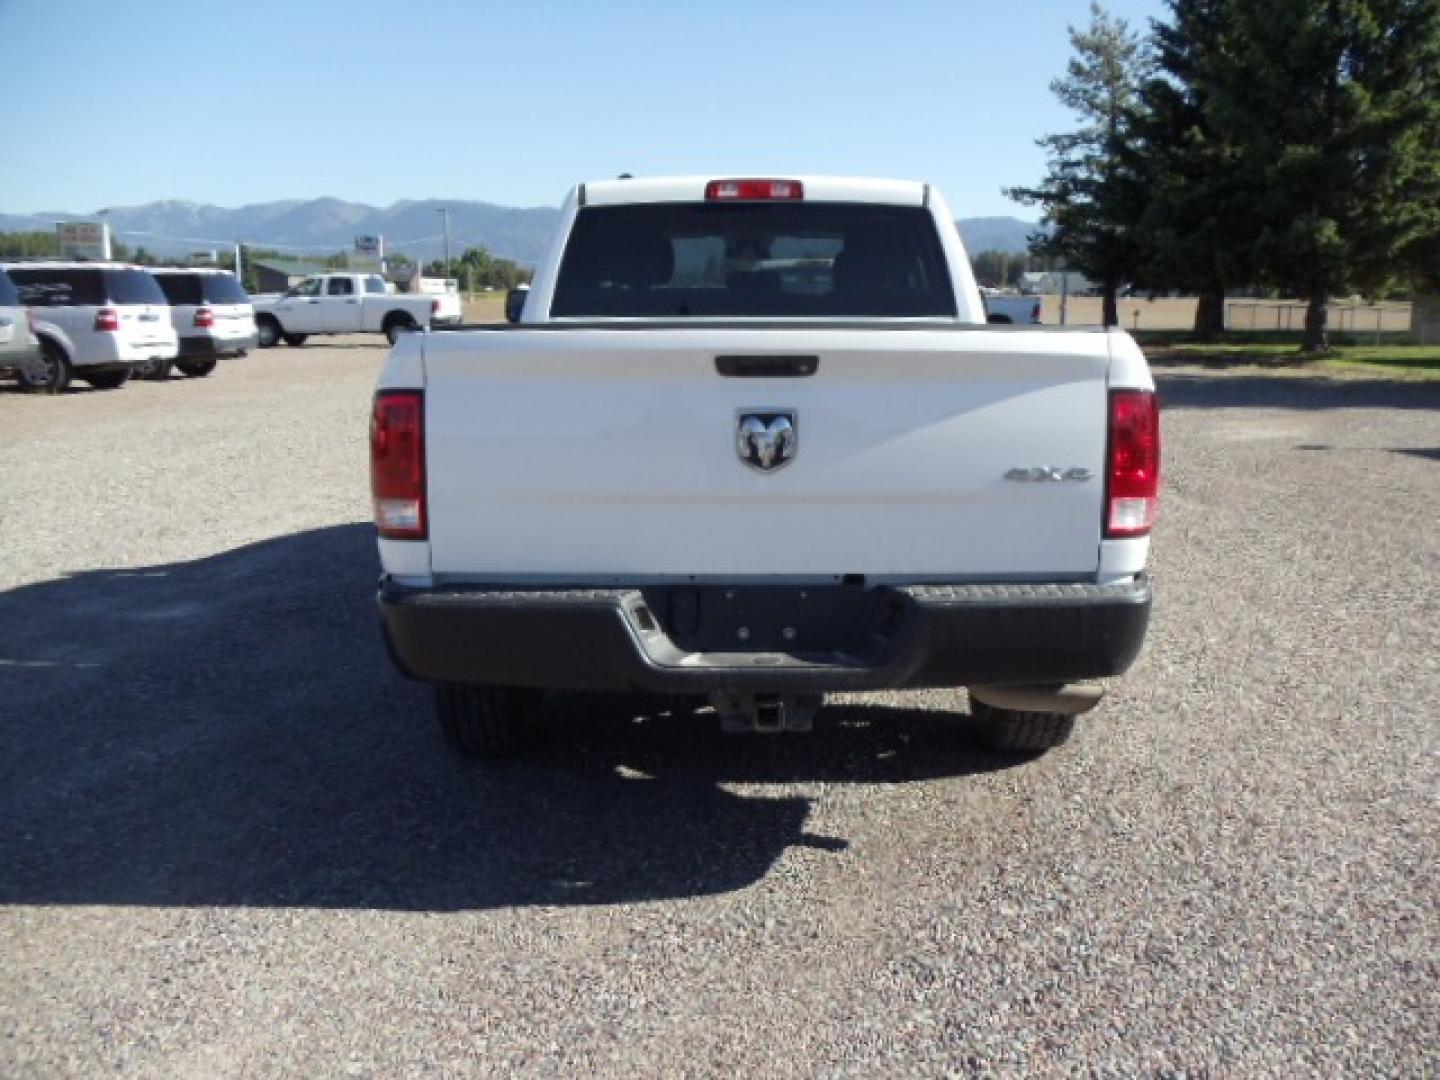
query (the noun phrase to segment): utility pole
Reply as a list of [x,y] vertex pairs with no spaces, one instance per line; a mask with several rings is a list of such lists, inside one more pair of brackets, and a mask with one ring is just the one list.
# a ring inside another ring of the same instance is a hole
[[444,252],[445,266],[444,277],[448,279],[451,275],[450,250],[450,240],[449,207],[442,207],[436,211],[443,215],[444,229]]
[[242,260],[242,244],[237,240],[234,244],[234,253],[235,275],[237,281],[243,283],[244,279]]

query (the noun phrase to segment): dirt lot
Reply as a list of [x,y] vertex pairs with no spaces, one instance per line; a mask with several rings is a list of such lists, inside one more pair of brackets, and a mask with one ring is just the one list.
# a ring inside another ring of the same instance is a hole
[[487,772],[452,760],[434,732],[426,692],[392,675],[376,633],[365,475],[366,402],[382,352],[359,338],[228,362],[212,378],[41,399],[0,391],[0,701],[6,746],[0,767],[0,1072],[13,1076],[496,1073],[859,1075],[1027,1072],[1434,1075],[1440,1064],[1437,988],[1440,755],[1440,385],[1165,370],[1168,484],[1154,562],[1157,604],[1148,654],[1065,749],[1033,762],[983,754],[966,737],[963,693],[880,694],[840,702],[807,738],[730,740],[677,705],[572,698],[553,705],[569,736],[533,761]]

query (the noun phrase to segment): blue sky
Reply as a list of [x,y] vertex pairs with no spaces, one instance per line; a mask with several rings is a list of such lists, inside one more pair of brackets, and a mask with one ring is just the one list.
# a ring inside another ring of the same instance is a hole
[[[1034,0],[1009,4],[889,2],[549,3],[538,0],[463,3],[413,2],[173,3],[162,0],[0,0],[0,33],[8,94],[0,150],[0,211],[82,211],[173,198],[233,206],[282,198],[328,196],[383,205],[402,198],[469,198],[510,205],[556,205],[572,183],[624,172],[783,175],[808,172],[908,177],[938,183],[959,215],[1036,214],[1003,198],[1001,186],[1038,180],[1044,159],[1032,140],[1070,123],[1047,89],[1069,58],[1066,24],[1089,20],[1085,0]],[[1113,0],[1107,7],[1142,28],[1163,12],[1162,0]]]

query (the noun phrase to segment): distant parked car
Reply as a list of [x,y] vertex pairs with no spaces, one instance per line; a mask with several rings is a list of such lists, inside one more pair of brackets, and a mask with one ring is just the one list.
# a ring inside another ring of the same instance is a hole
[[43,371],[39,342],[34,333],[32,314],[23,305],[13,283],[4,270],[0,270],[0,376],[19,378],[26,385]]
[[166,298],[155,279],[141,267],[114,263],[56,261],[0,263],[13,281],[23,303],[31,309],[42,354],[41,367],[24,384],[40,393],[61,393],[76,376],[98,389],[112,389],[123,385],[135,367],[157,359],[169,362],[178,352],[178,339],[171,324]]
[[434,295],[399,295],[388,292],[385,280],[379,275],[336,272],[310,277],[280,295],[257,295],[253,298],[261,348],[270,348],[282,340],[292,346],[301,346],[311,335],[368,332],[383,332],[392,345],[406,331],[459,323],[462,316],[459,295],[446,290]]
[[1041,323],[1041,300],[1037,297],[1002,293],[997,290],[981,288],[982,301],[986,311],[988,321],[994,323],[1037,324]]
[[[186,376],[201,377],[211,374],[220,358],[242,356],[256,346],[258,333],[250,298],[233,273],[215,268],[156,268],[152,272],[169,301],[172,324],[179,338],[179,350],[175,365]],[[169,363],[156,359],[148,369],[136,372],[143,377],[163,378]]]

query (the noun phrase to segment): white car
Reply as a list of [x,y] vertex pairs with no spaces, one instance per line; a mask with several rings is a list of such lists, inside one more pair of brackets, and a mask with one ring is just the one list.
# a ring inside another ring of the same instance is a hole
[[280,295],[258,295],[253,298],[260,347],[268,349],[282,340],[292,346],[302,345],[311,335],[382,332],[392,345],[404,333],[433,326],[455,324],[461,321],[460,296],[449,291],[434,296],[390,293],[383,277],[373,274],[331,273],[309,277]]
[[[220,358],[243,356],[256,346],[258,333],[250,298],[233,273],[216,268],[156,268],[151,271],[169,301],[172,323],[179,337],[179,353],[174,365],[186,376],[201,377],[211,374]],[[150,370],[136,373],[163,379],[169,365],[158,360]]]
[[175,358],[179,340],[172,326],[167,301],[156,280],[143,268],[126,264],[62,261],[5,262],[3,265],[25,305],[33,310],[35,331],[42,348],[42,364],[21,378],[25,385],[38,392],[59,393],[76,377],[101,390],[122,386],[136,366]]
[[41,362],[40,346],[33,329],[34,323],[33,313],[23,305],[5,270],[0,269],[0,377],[15,377],[24,382],[33,377]]
[[1142,648],[1152,599],[1145,568],[1158,497],[1159,416],[1152,378],[1138,345],[1121,330],[989,325],[951,211],[934,187],[917,182],[804,177],[628,179],[581,185],[562,206],[560,229],[515,323],[406,336],[392,351],[378,381],[371,426],[372,488],[383,576],[378,600],[392,658],[408,676],[435,684],[440,724],[456,748],[475,755],[505,754],[530,739],[544,688],[706,695],[726,727],[760,731],[805,730],[824,692],[965,686],[982,737],[1004,751],[1037,752],[1058,744],[1101,695],[1099,680],[1124,673]]
[[989,322],[995,323],[1032,324],[1041,324],[1042,300],[1037,296],[1023,296],[1016,293],[1008,293],[982,287],[980,291]]

